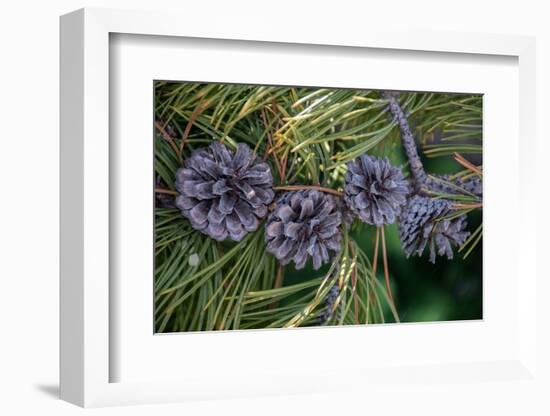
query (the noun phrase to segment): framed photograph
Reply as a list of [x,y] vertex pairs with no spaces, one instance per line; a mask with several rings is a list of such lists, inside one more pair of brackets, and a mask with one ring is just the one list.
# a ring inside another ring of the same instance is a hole
[[[172,14],[83,9],[61,17],[61,397],[81,407],[340,391],[381,389],[399,379],[398,387],[460,382],[489,391],[500,382],[537,384],[535,274],[533,256],[534,216],[525,215],[530,184],[527,171],[535,163],[534,142],[535,47],[532,38],[500,35],[406,32],[388,26],[338,32],[327,39],[322,29],[278,31],[269,24],[235,35],[229,22],[208,29],[189,21],[183,28],[178,16]],[[512,215],[521,226],[504,226]]]

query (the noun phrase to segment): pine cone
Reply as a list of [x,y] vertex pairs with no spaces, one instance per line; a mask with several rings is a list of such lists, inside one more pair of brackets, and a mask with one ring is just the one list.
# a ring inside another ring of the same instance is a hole
[[178,170],[176,174],[176,188],[180,194],[176,199],[176,205],[194,228],[221,242],[229,236],[233,241],[240,241],[248,233],[256,230],[261,219],[267,215],[268,207],[275,195],[272,189],[273,180],[269,165],[255,157],[252,151],[247,145],[240,143],[235,153],[219,142],[214,142],[209,147],[197,150],[186,160],[185,167]]
[[473,194],[481,198],[483,193],[482,179],[478,176],[474,176],[468,179],[464,179],[460,177],[453,178],[449,175],[434,175],[434,177],[429,177],[426,182],[426,186],[429,191],[448,194],[465,194],[460,190],[464,190],[468,193]]
[[348,170],[345,177],[344,194],[344,199],[349,208],[364,222],[374,225],[390,224],[394,222],[401,211],[402,206],[406,203],[406,198],[409,191],[408,184],[399,168],[391,166],[387,158],[381,159],[365,154],[348,163]]
[[450,219],[443,218],[452,211],[452,202],[444,199],[435,199],[416,195],[410,199],[400,218],[399,231],[401,241],[407,257],[416,254],[421,257],[425,247],[429,244],[431,262],[435,264],[436,254],[441,256],[446,255],[449,260],[453,258],[452,246],[461,246],[470,233],[465,230],[467,224],[465,215]]
[[342,236],[339,227],[342,221],[341,214],[338,210],[336,198],[316,190],[302,190],[285,193],[277,201],[274,210],[270,213],[266,225],[266,233],[267,251],[271,253],[284,265],[294,260],[296,270],[304,267],[309,255],[313,260],[313,266],[316,270],[323,264],[330,261],[329,251],[338,252],[340,249]]

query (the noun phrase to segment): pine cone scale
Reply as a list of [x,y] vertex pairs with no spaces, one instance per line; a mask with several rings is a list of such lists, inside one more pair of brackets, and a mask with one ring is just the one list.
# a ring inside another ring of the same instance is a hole
[[211,223],[221,224],[225,219],[226,215],[219,210],[216,202],[213,202],[210,208],[207,219]]
[[189,210],[193,208],[197,203],[198,202],[195,198],[183,196],[184,195],[178,195],[176,199],[176,205],[182,209]]
[[225,192],[227,193],[222,194],[220,198],[219,203],[218,209],[223,213],[227,215],[232,213],[236,202],[237,202],[237,198],[234,194],[230,192]]
[[299,235],[303,228],[303,225],[298,223],[292,222],[290,222],[284,225],[284,229],[283,231],[285,236],[294,239],[298,238]]
[[190,215],[193,220],[197,223],[201,224],[205,222],[206,222],[208,213],[209,212],[211,203],[207,201],[203,201],[195,205],[190,211]]
[[222,195],[226,192],[230,190],[230,189],[227,185],[225,180],[219,180],[214,183],[212,190],[212,193],[217,196],[221,196]]

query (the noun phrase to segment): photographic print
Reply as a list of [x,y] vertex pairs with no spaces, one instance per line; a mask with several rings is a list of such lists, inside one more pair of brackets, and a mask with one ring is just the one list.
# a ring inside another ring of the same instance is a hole
[[156,333],[314,327],[482,319],[482,149],[482,94],[396,91],[161,81],[154,81],[154,103],[155,305],[155,329]]

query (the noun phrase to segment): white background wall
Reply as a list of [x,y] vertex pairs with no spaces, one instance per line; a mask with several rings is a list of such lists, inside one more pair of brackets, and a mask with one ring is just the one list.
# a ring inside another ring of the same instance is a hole
[[[368,25],[370,21],[397,20],[410,27],[430,25],[433,29],[534,35],[538,36],[538,132],[544,132],[550,106],[542,97],[550,97],[550,32],[548,28],[549,12],[544,9],[546,1],[497,1],[463,0],[450,2],[417,0],[337,1],[276,0],[267,2],[245,1],[94,0],[82,1],[56,0],[4,0],[0,9],[0,167],[1,171],[0,242],[0,415],[34,414],[77,414],[83,410],[57,400],[58,366],[58,54],[58,16],[83,6],[185,11],[191,19],[202,19],[208,25],[208,13],[219,13],[229,16],[240,9],[252,19],[275,19],[281,22],[281,30],[290,25],[324,24],[328,31],[336,31],[340,25]],[[93,410],[93,414],[112,415],[164,413],[169,414],[311,414],[380,413],[369,407],[369,397],[366,391],[363,397],[348,397],[341,393],[328,396],[293,397],[125,408]],[[543,414],[534,402],[506,392],[489,402],[473,389],[469,397],[428,396],[421,389],[396,400],[409,400],[412,414],[484,414]],[[538,245],[546,244],[548,225],[541,222]],[[548,160],[548,144],[539,150],[539,167]],[[539,181],[542,195],[550,189],[549,181]],[[542,204],[534,209],[547,216],[547,206]],[[387,403],[384,414],[391,414],[391,403]],[[540,179],[546,169],[532,175]]]

